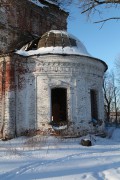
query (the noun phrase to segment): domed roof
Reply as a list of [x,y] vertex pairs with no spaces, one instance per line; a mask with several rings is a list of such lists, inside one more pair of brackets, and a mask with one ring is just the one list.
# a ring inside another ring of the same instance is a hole
[[51,30],[42,35],[38,42],[37,41],[36,47],[33,51],[32,48],[28,45],[32,45],[31,44],[24,46],[20,51],[19,49],[18,53],[19,55],[21,50],[22,50],[26,51],[23,54],[27,56],[31,55],[42,54],[73,54],[78,55],[91,56],[87,51],[85,47],[81,41],[74,36],[65,31],[57,30]]
[[57,30],[52,30],[50,31],[49,31],[43,35],[40,39],[38,43],[38,49],[40,49],[47,53],[49,52],[50,53],[57,54],[55,53],[66,54],[78,54],[83,55],[90,56],[90,55],[87,51],[85,47],[77,38],[70,34],[65,31]]

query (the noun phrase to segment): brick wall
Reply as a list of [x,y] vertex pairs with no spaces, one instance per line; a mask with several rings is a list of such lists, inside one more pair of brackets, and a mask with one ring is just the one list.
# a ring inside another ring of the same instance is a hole
[[45,5],[43,8],[38,6],[27,0],[4,0],[3,2],[2,0],[2,4],[0,7],[0,53],[3,53],[7,51],[11,51],[18,48],[22,46],[27,42],[38,36],[40,36],[47,31],[51,30],[52,29],[57,29],[66,30],[67,28],[67,19],[68,13],[65,12],[61,10],[56,6],[48,3],[44,1],[44,5]]

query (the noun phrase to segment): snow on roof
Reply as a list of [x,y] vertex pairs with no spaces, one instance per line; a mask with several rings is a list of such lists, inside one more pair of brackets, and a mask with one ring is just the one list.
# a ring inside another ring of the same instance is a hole
[[46,7],[47,6],[39,2],[39,0],[28,0],[31,2],[37,5],[38,6],[44,8],[42,7]]
[[43,35],[40,39],[38,45],[38,49],[34,50],[24,51],[26,50],[22,48],[15,53],[25,56],[28,56],[41,54],[72,54],[76,55],[91,56],[87,51],[85,47],[81,41],[79,40],[74,36],[65,31],[55,30],[51,30]]
[[[37,5],[38,6],[43,8],[44,7],[48,7],[40,2],[38,1],[40,0],[28,0],[31,2]],[[57,5],[58,4],[50,0],[43,0],[51,4]]]
[[45,47],[37,49],[38,50],[32,50],[28,51],[20,50],[16,51],[17,54],[25,56],[28,56],[42,54],[40,55],[47,54],[72,54],[77,55],[92,56],[89,54],[85,52],[87,51],[80,49],[79,49],[75,47],[67,47],[63,48],[58,46],[59,47],[49,47],[45,48]]
[[57,5],[58,4],[50,0],[45,0],[51,4]]

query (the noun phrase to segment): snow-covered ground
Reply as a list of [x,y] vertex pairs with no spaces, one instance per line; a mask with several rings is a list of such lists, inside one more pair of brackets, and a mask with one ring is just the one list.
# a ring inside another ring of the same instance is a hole
[[80,145],[80,138],[75,138],[63,139],[52,137],[42,137],[38,136],[34,137],[22,137],[7,141],[0,141],[0,180],[39,180],[37,179],[44,180],[88,180],[120,180],[120,129],[115,129],[112,134],[112,138],[103,138],[97,137],[93,138],[93,146],[87,147]]

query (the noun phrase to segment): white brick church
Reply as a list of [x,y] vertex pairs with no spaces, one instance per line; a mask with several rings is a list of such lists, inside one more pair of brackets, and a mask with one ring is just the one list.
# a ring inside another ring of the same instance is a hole
[[[51,30],[43,35],[39,40],[32,41],[14,54],[13,53],[11,58],[7,55],[0,57],[0,61],[7,64],[9,74],[3,74],[3,88],[8,88],[9,90],[5,95],[5,101],[1,103],[3,108],[0,121],[1,135],[2,138],[12,138],[16,136],[25,135],[28,133],[39,134],[47,134],[45,133],[69,136],[78,136],[90,133],[98,133],[104,131],[104,111],[103,88],[102,90],[103,82],[103,77],[104,73],[107,69],[107,65],[101,60],[91,56],[87,51],[83,44],[76,38],[65,31],[55,30]],[[8,85],[4,84],[4,78],[7,77]]]

